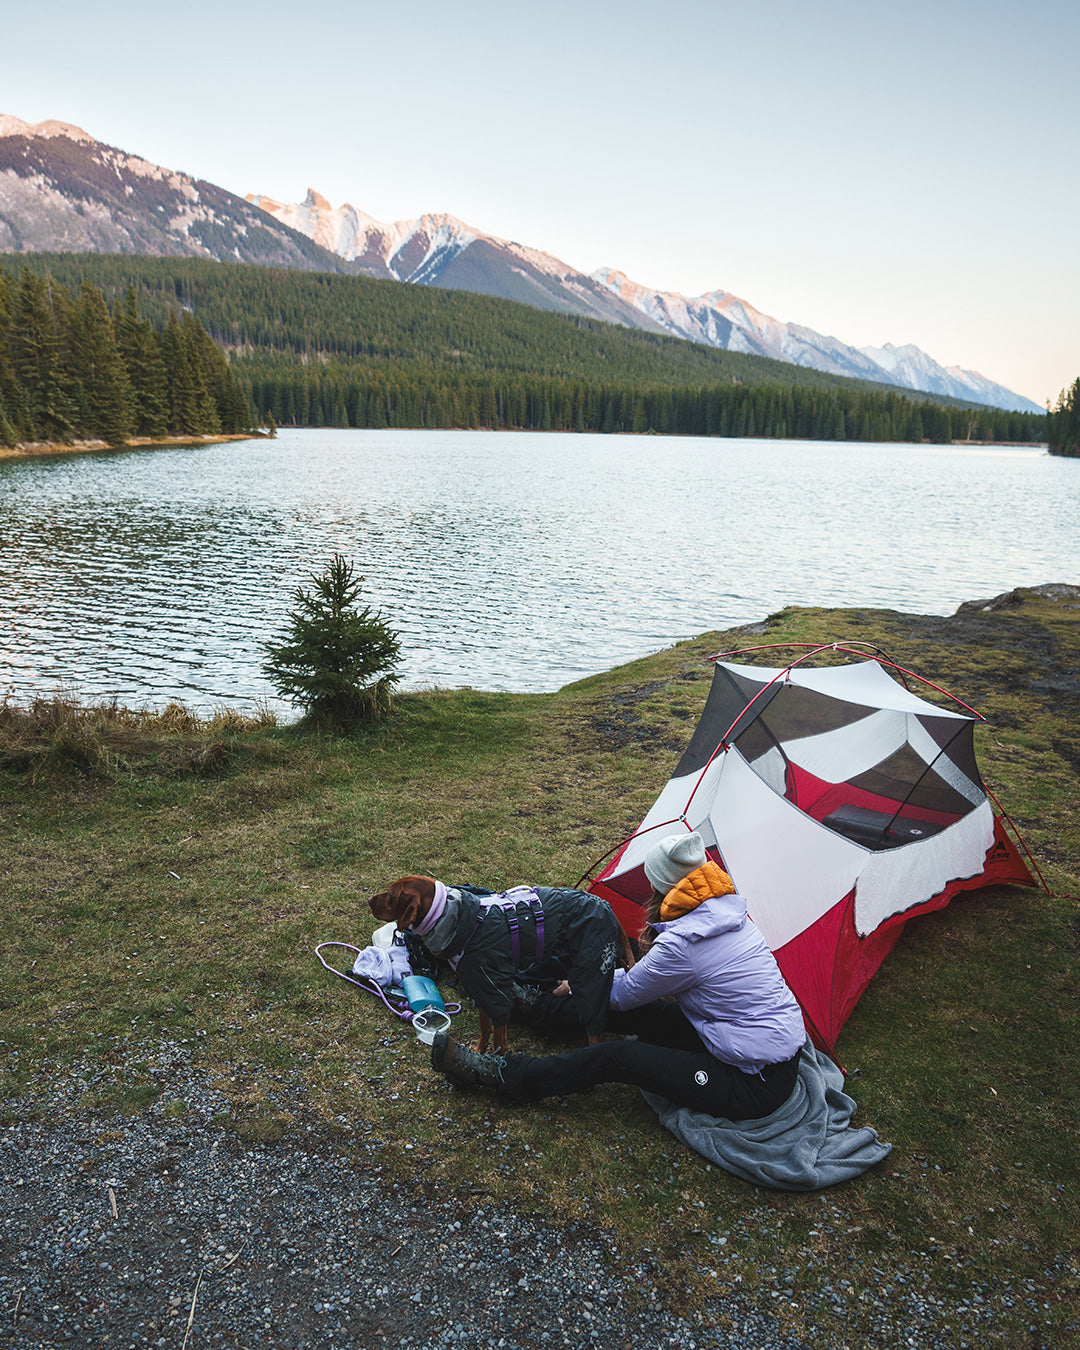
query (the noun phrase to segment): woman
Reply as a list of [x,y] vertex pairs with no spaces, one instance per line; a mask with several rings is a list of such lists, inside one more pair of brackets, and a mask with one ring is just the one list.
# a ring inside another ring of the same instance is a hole
[[[584,1090],[603,1082],[629,1083],[702,1113],[732,1120],[758,1119],[772,1113],[787,1099],[795,1085],[799,1053],[806,1035],[800,1009],[727,873],[707,858],[702,837],[696,833],[668,836],[650,850],[643,866],[654,893],[648,908],[647,951],[630,970],[617,969],[610,999],[609,1029],[635,1035],[637,1039],[616,1039],[549,1057],[480,1055],[441,1033],[432,1047],[432,1067],[459,1084],[488,1087],[514,1100],[527,1101]],[[656,1001],[673,997],[674,1005]]]

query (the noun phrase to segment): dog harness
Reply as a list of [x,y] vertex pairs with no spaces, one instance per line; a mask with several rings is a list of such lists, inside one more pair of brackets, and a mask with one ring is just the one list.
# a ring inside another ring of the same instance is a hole
[[592,895],[565,888],[524,885],[496,894],[472,885],[449,886],[444,912],[426,937],[417,938],[418,945],[429,943],[432,957],[450,968],[476,1004],[495,1026],[508,1023],[514,1006],[514,981],[538,962],[558,961],[573,989],[578,1016],[591,1035],[601,1032],[608,1003],[616,954],[618,922],[608,903]]
[[529,964],[537,964],[543,959],[544,945],[544,917],[542,903],[535,889],[523,886],[513,888],[499,896],[491,897],[482,902],[481,917],[488,910],[495,907],[501,908],[507,919],[510,932],[513,960],[516,969],[521,969],[518,909],[519,905],[526,904],[532,912],[535,923],[535,952]]
[[499,894],[479,897],[480,909],[473,929],[460,952],[449,960],[450,967],[456,971],[458,963],[472,941],[485,918],[492,909],[500,909],[506,918],[509,929],[514,970],[522,970],[518,907],[525,904],[532,913],[535,923],[535,953],[525,965],[538,964],[543,958],[545,939],[543,905],[535,888],[520,886]]

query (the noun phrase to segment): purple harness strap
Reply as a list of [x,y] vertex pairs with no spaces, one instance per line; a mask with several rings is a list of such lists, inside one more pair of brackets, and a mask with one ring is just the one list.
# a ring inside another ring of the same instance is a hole
[[458,957],[451,963],[454,969],[468,947],[487,912],[496,908],[501,909],[508,923],[514,969],[522,969],[520,946],[520,924],[517,912],[519,905],[525,904],[531,909],[535,922],[535,952],[528,965],[537,964],[543,959],[545,940],[544,917],[542,903],[534,888],[519,886],[500,894],[480,898],[481,907],[474,929]]
[[534,958],[529,964],[536,964],[542,960],[544,947],[544,921],[542,905],[536,892],[523,887],[514,889],[518,892],[518,898],[514,899],[509,898],[516,892],[506,892],[499,905],[507,919],[510,932],[512,954],[515,970],[521,969],[518,905],[524,903],[528,905],[534,915],[536,937]]

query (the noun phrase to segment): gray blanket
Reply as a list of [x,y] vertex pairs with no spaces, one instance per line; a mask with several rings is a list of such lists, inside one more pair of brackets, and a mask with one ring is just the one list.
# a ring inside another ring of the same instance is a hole
[[892,1145],[879,1141],[876,1132],[868,1127],[856,1129],[849,1125],[857,1104],[843,1092],[844,1077],[840,1069],[808,1040],[801,1051],[796,1086],[788,1100],[772,1114],[759,1120],[735,1122],[698,1113],[649,1092],[642,1093],[667,1130],[710,1161],[752,1184],[780,1190],[809,1191],[824,1188],[857,1176],[889,1155]]

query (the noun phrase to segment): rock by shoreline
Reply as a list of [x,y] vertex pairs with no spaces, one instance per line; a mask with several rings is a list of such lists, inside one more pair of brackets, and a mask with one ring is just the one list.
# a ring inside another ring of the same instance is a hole
[[990,599],[965,601],[957,609],[956,614],[983,612],[994,612],[1002,609],[1019,607],[1027,597],[1033,596],[1044,599],[1059,601],[1068,608],[1080,608],[1080,586],[1063,583],[1047,583],[1034,587],[1020,587],[1008,592],[1002,593]]

